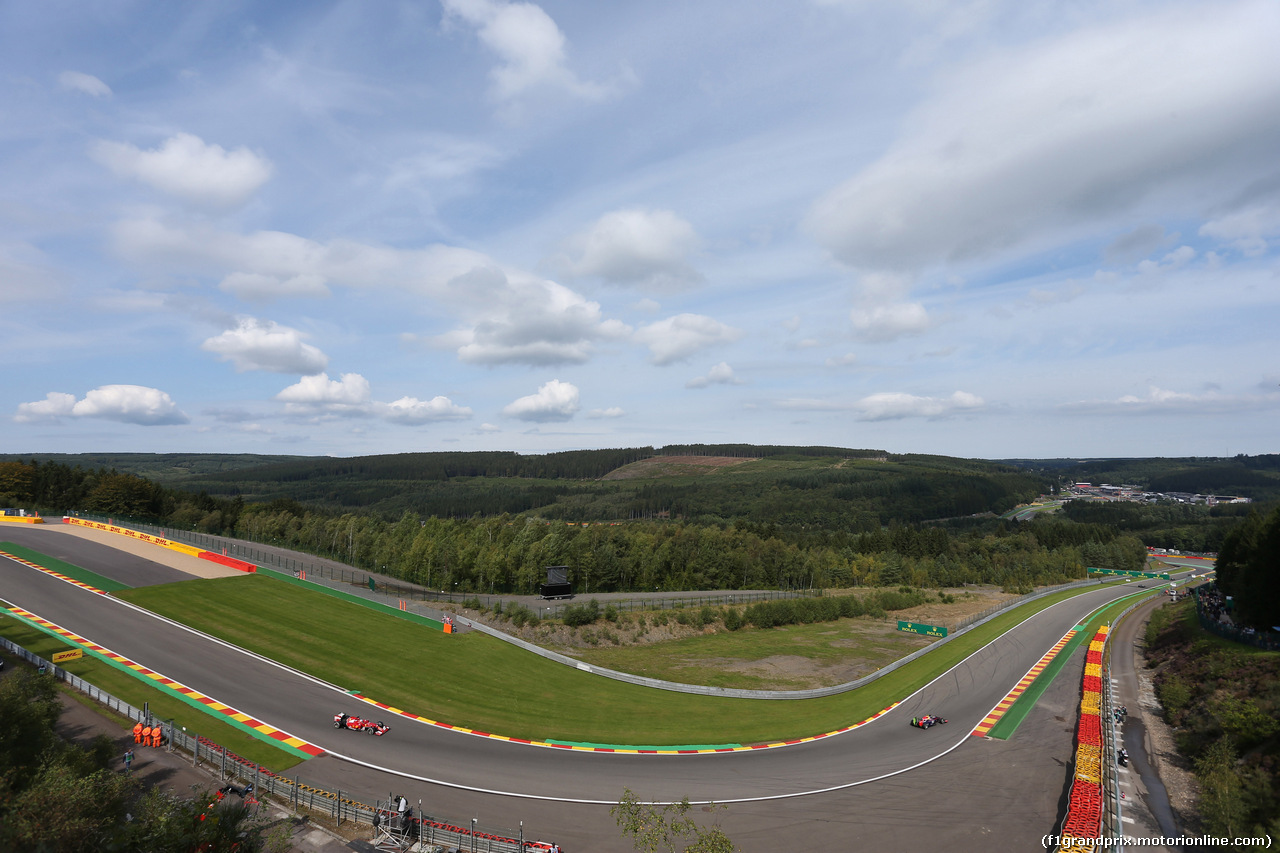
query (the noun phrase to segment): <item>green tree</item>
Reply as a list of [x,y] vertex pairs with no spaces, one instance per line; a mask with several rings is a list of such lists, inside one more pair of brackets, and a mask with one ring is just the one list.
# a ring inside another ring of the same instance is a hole
[[[708,827],[700,826],[688,814],[692,806],[686,796],[681,802],[662,805],[642,803],[629,788],[624,788],[624,793],[618,804],[610,809],[624,836],[631,838],[637,850],[647,853],[735,853],[738,849],[718,825]],[[712,805],[712,809],[724,807]]]

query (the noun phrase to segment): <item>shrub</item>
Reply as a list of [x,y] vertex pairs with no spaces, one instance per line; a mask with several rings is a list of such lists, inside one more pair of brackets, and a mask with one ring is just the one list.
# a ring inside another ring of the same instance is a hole
[[585,605],[570,605],[566,607],[562,615],[562,620],[566,626],[578,627],[594,623],[600,617],[600,608],[597,600],[592,599]]
[[528,607],[519,603],[512,603],[507,608],[507,615],[515,626],[519,627],[523,627],[530,622],[535,621],[536,617],[532,610]]
[[616,623],[619,618],[619,612],[615,604],[611,603],[604,608],[603,615],[605,620],[611,623]]
[[717,619],[718,614],[716,610],[709,606],[703,606],[700,612],[700,621],[702,626],[713,624]]
[[726,628],[731,631],[739,630],[743,625],[742,615],[737,608],[729,608],[724,615],[724,623]]

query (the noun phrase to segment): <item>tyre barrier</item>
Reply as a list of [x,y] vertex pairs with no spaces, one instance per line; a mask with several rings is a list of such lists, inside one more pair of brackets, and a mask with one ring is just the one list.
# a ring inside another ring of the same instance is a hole
[[1102,746],[1101,733],[1101,724],[1100,717],[1096,715],[1086,715],[1082,714],[1079,726],[1077,739],[1080,744],[1098,747]]
[[[1101,716],[1102,658],[1109,628],[1102,626],[1089,643],[1083,677],[1074,771],[1066,815],[1063,819],[1060,836],[1076,839],[1095,839],[1101,836],[1103,812],[1103,758]],[[1060,853],[1093,853],[1095,845],[1081,840],[1059,847]]]

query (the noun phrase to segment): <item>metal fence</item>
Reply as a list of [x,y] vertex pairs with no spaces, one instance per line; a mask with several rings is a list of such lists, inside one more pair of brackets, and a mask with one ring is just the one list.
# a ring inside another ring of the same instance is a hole
[[372,826],[392,847],[399,843],[405,850],[409,841],[475,853],[518,853],[547,848],[546,844],[523,841],[523,827],[516,830],[479,824],[477,820],[467,820],[457,823],[421,812],[421,799],[416,814],[408,822],[399,818],[392,798],[369,805],[352,800],[339,791],[332,792],[306,784],[298,777],[291,778],[278,774],[168,720],[159,720],[146,709],[139,709],[29,651],[0,635],[0,648],[29,663],[42,673],[48,673],[127,719],[162,728],[165,749],[188,753],[194,765],[216,774],[221,782],[238,781],[253,785],[254,798],[269,797],[296,813],[304,811],[331,819],[338,827],[347,822]]
[[[122,526],[177,542],[181,542],[298,576],[305,573],[308,580],[328,580],[373,591],[394,599],[410,601],[461,603],[479,600],[485,609],[491,609],[494,603],[505,603],[521,596],[435,590],[418,585],[399,583],[329,560],[318,558],[308,560],[291,557],[225,537],[89,515],[80,515],[81,518]],[[821,590],[794,589],[736,592],[694,593],[663,598],[614,598],[607,592],[598,595],[610,596],[602,605],[612,604],[619,611],[675,609],[708,605],[748,604],[762,601],[820,596]],[[558,618],[573,601],[548,601],[533,612],[537,618]],[[577,598],[591,598],[585,593]]]

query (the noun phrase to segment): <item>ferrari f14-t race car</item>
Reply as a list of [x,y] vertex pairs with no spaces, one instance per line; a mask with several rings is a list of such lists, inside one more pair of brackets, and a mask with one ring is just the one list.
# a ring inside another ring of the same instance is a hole
[[368,719],[348,715],[344,713],[334,714],[334,726],[338,728],[364,732],[372,735],[381,736],[388,732],[390,727],[380,721],[376,722]]

